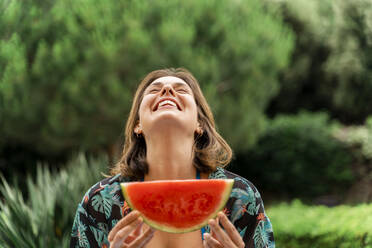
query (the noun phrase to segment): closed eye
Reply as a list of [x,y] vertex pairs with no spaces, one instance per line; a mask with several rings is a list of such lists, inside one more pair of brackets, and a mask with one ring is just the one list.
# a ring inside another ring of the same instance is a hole
[[147,92],[152,93],[156,93],[160,91],[160,89],[154,88],[152,89],[151,89]]
[[182,89],[177,89],[177,92],[182,93],[188,93],[188,90],[184,89],[180,88]]

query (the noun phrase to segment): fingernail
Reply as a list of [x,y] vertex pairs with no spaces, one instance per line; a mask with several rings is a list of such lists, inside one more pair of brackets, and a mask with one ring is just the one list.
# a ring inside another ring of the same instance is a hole
[[113,234],[109,235],[108,240],[110,242],[114,241],[113,240],[113,235],[111,235]]

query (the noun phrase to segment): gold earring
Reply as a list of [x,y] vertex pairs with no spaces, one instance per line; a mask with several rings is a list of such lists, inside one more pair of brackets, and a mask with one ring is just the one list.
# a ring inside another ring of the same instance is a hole
[[141,135],[142,131],[140,127],[141,126],[137,126],[136,128],[135,126],[134,132],[138,139]]
[[202,135],[203,133],[203,132],[202,128],[198,127],[196,131],[198,133],[196,134]]

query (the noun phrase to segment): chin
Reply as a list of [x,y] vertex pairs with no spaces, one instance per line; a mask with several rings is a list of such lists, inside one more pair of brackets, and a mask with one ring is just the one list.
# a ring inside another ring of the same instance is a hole
[[183,119],[179,118],[179,116],[175,116],[174,114],[170,114],[166,113],[168,114],[163,114],[155,119],[154,119],[152,124],[153,124],[151,129],[155,132],[158,132],[162,130],[168,132],[178,130],[183,132],[181,133],[185,133],[189,132],[193,135],[194,130],[190,130],[190,126],[191,128],[193,126],[190,121],[187,121]]

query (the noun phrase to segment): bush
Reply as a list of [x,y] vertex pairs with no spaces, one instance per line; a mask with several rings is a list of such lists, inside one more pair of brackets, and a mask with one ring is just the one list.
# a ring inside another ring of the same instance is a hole
[[368,117],[364,126],[351,126],[342,128],[335,130],[335,137],[336,137],[343,142],[350,148],[353,149],[357,159],[359,159],[360,164],[361,163],[372,160],[372,117]]
[[88,161],[82,154],[69,163],[67,169],[61,171],[57,173],[52,173],[46,168],[38,167],[36,180],[32,180],[31,177],[27,177],[28,193],[27,200],[18,187],[11,187],[3,177],[0,189],[3,199],[0,203],[0,247],[20,247],[24,248],[33,247],[68,247],[70,239],[70,235],[72,224],[77,206],[81,200],[84,192],[95,183],[103,178],[101,172],[106,170],[107,162],[107,158],[100,158]]
[[353,207],[344,205],[331,208],[323,206],[306,206],[297,199],[290,204],[284,203],[271,207],[266,210],[269,217],[272,222],[276,244],[280,248],[294,248],[299,247],[304,248],[309,247],[313,248],[336,247],[340,248],[365,247],[372,247],[372,204],[363,204]]
[[351,170],[349,166],[351,162],[351,157],[346,151],[343,144],[331,135],[332,131],[336,124],[330,122],[327,115],[323,113],[312,114],[304,112],[296,116],[279,116],[270,122],[264,134],[259,140],[257,144],[245,154],[239,154],[234,164],[238,165],[234,168],[248,178],[254,179],[254,183],[262,190],[285,195],[292,197],[310,197],[342,191],[346,189],[353,179]]
[[345,143],[353,158],[352,169],[355,177],[355,181],[348,193],[346,201],[349,203],[364,202],[371,202],[372,200],[372,128],[372,117],[369,117],[364,125],[356,126],[352,126],[342,127],[334,131],[334,136],[342,142]]

